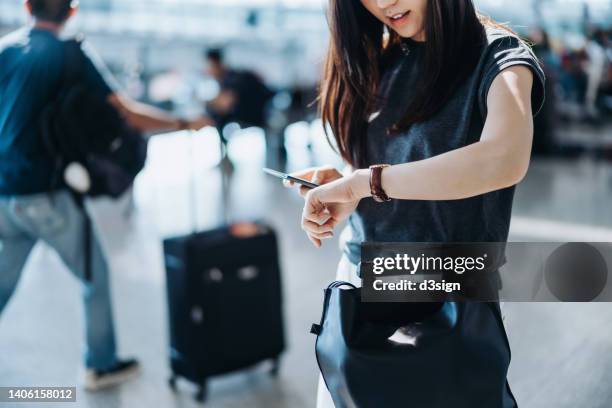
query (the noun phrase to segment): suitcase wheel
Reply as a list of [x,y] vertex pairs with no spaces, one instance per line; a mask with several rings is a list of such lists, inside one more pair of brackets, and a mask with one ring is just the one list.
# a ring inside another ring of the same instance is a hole
[[177,385],[177,380],[176,376],[172,375],[168,380],[168,384],[172,391],[176,391]]
[[278,377],[280,369],[280,357],[277,357],[272,360],[272,366],[269,372],[269,374],[273,377]]
[[207,386],[206,381],[203,381],[200,385],[197,391],[194,396],[195,400],[198,402],[202,403],[206,400],[207,396]]

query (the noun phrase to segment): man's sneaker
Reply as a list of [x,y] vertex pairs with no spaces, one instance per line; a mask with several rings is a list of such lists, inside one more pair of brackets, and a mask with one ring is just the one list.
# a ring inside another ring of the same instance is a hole
[[136,376],[139,372],[140,365],[137,360],[131,359],[126,360],[119,360],[112,368],[105,370],[87,369],[85,376],[85,381],[84,388],[89,391],[94,391],[116,385],[126,381]]

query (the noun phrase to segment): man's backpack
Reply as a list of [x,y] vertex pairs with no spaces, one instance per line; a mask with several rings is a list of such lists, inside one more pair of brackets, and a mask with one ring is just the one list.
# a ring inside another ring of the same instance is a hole
[[[85,59],[79,40],[65,41],[66,48],[63,78],[57,98],[44,111],[41,123],[44,140],[50,152],[56,161],[55,178],[55,187],[66,186],[79,196],[108,196],[116,198],[122,195],[132,184],[138,173],[144,168],[147,152],[147,143],[140,132],[129,125],[116,109],[102,96],[87,88],[82,78]],[[80,176],[86,179],[78,188],[74,183],[66,182],[67,169],[80,169]]]

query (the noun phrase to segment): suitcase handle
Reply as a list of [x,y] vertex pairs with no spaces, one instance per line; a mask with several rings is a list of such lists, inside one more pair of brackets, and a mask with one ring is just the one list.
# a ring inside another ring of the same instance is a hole
[[[237,269],[236,274],[238,280],[243,281],[251,281],[258,278],[259,274],[259,268],[253,265],[249,265]],[[222,282],[224,279],[224,272],[219,268],[215,267],[206,271],[206,279],[211,282],[218,283]]]
[[[199,229],[198,223],[197,202],[197,188],[196,177],[197,173],[194,168],[194,164],[196,160],[196,155],[195,142],[198,131],[190,129],[191,130],[187,130],[190,142],[190,160],[191,180],[189,184],[190,188],[190,216],[191,220],[192,234],[196,234]],[[229,176],[221,169],[221,174],[222,180],[221,184],[222,212],[221,216],[224,224],[230,224],[230,218],[227,210],[229,193]]]

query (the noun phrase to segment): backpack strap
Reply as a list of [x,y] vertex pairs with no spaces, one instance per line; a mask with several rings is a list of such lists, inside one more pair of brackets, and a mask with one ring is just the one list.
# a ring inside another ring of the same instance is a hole
[[[57,95],[56,103],[58,103],[70,87],[76,84],[81,76],[84,64],[82,50],[82,38],[78,38],[64,41],[64,53],[62,74]],[[73,193],[74,199],[81,211],[84,219],[83,226],[84,260],[84,279],[87,283],[92,281],[92,222],[86,209],[83,196]],[[62,166],[60,153],[56,150],[51,152],[59,161],[59,167],[57,177],[61,171]]]
[[85,262],[84,271],[84,278],[86,282],[92,282],[92,236],[93,232],[92,221],[83,205],[82,209],[84,217],[84,264]]
[[68,87],[76,82],[82,73],[84,64],[82,47],[83,37],[73,39],[64,41],[64,51],[63,62],[62,77],[60,85],[60,94]]
[[83,65],[83,60],[81,48],[82,39],[67,40],[63,42],[64,49],[62,73],[54,94],[55,98],[50,102],[44,111],[40,123],[42,138],[46,148],[54,161],[54,167],[51,185],[53,189],[58,188],[61,184],[61,176],[63,165],[62,155],[57,145],[58,142],[53,135],[60,129],[56,129],[56,124],[52,117],[58,114],[60,105],[63,98],[70,86],[76,82],[81,74]]

